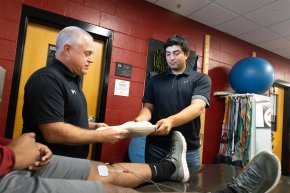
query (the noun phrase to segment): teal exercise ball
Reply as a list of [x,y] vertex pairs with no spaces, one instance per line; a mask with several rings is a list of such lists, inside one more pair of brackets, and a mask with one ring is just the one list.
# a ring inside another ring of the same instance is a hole
[[274,81],[274,70],[272,66],[269,62],[262,58],[256,57],[247,57],[237,62],[232,68],[229,73],[229,81],[232,88],[238,93],[249,93],[262,94],[266,92],[272,85]]
[[132,138],[129,144],[128,152],[130,161],[136,163],[145,163],[145,151],[146,137],[142,136],[144,137]]

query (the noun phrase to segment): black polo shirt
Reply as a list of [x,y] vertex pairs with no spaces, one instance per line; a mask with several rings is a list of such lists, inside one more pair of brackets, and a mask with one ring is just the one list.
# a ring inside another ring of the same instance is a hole
[[63,64],[56,59],[53,64],[38,70],[30,77],[26,84],[25,89],[23,110],[22,112],[24,124],[23,125],[23,132],[36,132],[36,140],[41,143],[46,144],[51,149],[54,154],[73,157],[86,158],[88,154],[88,145],[66,145],[47,143],[44,139],[37,125],[44,123],[59,122],[64,122],[83,128],[88,128],[87,103],[81,88],[81,78],[72,74],[70,70]]
[[[195,71],[193,71],[191,67],[187,67],[185,71],[181,74],[176,75],[169,69],[165,72],[151,77],[145,92],[143,99],[143,103],[150,103],[154,105],[154,110],[152,116],[151,122],[154,124],[161,119],[166,118],[170,116],[178,113],[190,105],[193,99],[202,99],[207,103],[206,107],[209,107],[210,96],[211,82],[210,77],[206,75]],[[186,140],[188,149],[192,150],[200,147],[200,140],[199,136],[200,130],[200,116],[183,125],[177,127],[172,130],[169,135],[163,136],[147,136],[147,143],[155,145],[162,148],[167,149],[170,147],[171,135],[172,131],[177,130],[181,132],[184,136]]]

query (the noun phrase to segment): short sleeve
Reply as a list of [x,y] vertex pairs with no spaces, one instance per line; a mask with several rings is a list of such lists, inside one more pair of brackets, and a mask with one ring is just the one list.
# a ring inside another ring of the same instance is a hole
[[206,107],[209,107],[210,103],[210,99],[211,83],[212,85],[211,80],[209,76],[205,74],[201,74],[201,75],[196,81],[194,85],[194,91],[192,95],[192,100],[197,99],[201,99],[205,101],[206,103]]
[[51,122],[64,121],[64,107],[65,101],[64,103],[65,98],[61,83],[57,81],[57,80],[53,75],[49,75],[45,74],[46,75],[40,75],[32,77],[28,82],[25,88],[24,105],[24,109],[25,107],[32,125]]
[[154,89],[153,87],[154,77],[153,75],[150,79],[146,88],[145,91],[142,102],[145,103],[155,104],[154,99]]

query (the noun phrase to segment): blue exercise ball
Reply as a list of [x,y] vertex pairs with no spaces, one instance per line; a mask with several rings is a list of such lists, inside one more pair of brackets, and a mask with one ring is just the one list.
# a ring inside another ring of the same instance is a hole
[[132,138],[129,144],[128,152],[130,161],[136,163],[145,163],[145,151],[146,137],[144,136],[145,137]]
[[232,68],[229,73],[229,81],[232,88],[238,93],[249,93],[262,94],[266,92],[272,85],[274,81],[274,70],[272,66],[269,62],[264,59],[257,57],[247,57],[237,62]]

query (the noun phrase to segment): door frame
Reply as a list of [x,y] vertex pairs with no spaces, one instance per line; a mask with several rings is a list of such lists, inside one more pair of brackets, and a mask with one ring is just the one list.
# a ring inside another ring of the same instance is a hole
[[[104,53],[104,60],[102,66],[102,74],[100,92],[100,101],[97,108],[97,114],[96,121],[104,122],[105,118],[105,114],[106,102],[108,87],[109,76],[112,48],[113,31],[75,19],[66,17],[58,14],[36,8],[23,4],[19,28],[16,52],[12,82],[7,119],[5,131],[5,137],[12,138],[13,134],[16,109],[20,78],[22,67],[23,58],[25,42],[27,27],[29,22],[37,23],[52,27],[61,29],[67,26],[76,26],[81,28],[85,30],[91,34],[94,37],[92,38],[104,41],[105,48]],[[96,160],[100,160],[101,152],[101,144],[96,146],[96,150],[92,158]]]
[[273,85],[274,86],[280,87],[284,89],[284,105],[283,110],[284,110],[283,114],[282,139],[282,145],[281,164],[282,168],[281,168],[283,176],[284,175],[288,175],[288,177],[290,173],[289,169],[290,155],[290,146],[289,148],[290,142],[289,143],[290,137],[289,138],[290,133],[290,111],[289,107],[290,105],[290,101],[285,99],[290,98],[290,82],[287,82],[283,80],[278,80],[280,79],[276,80],[275,81]]

